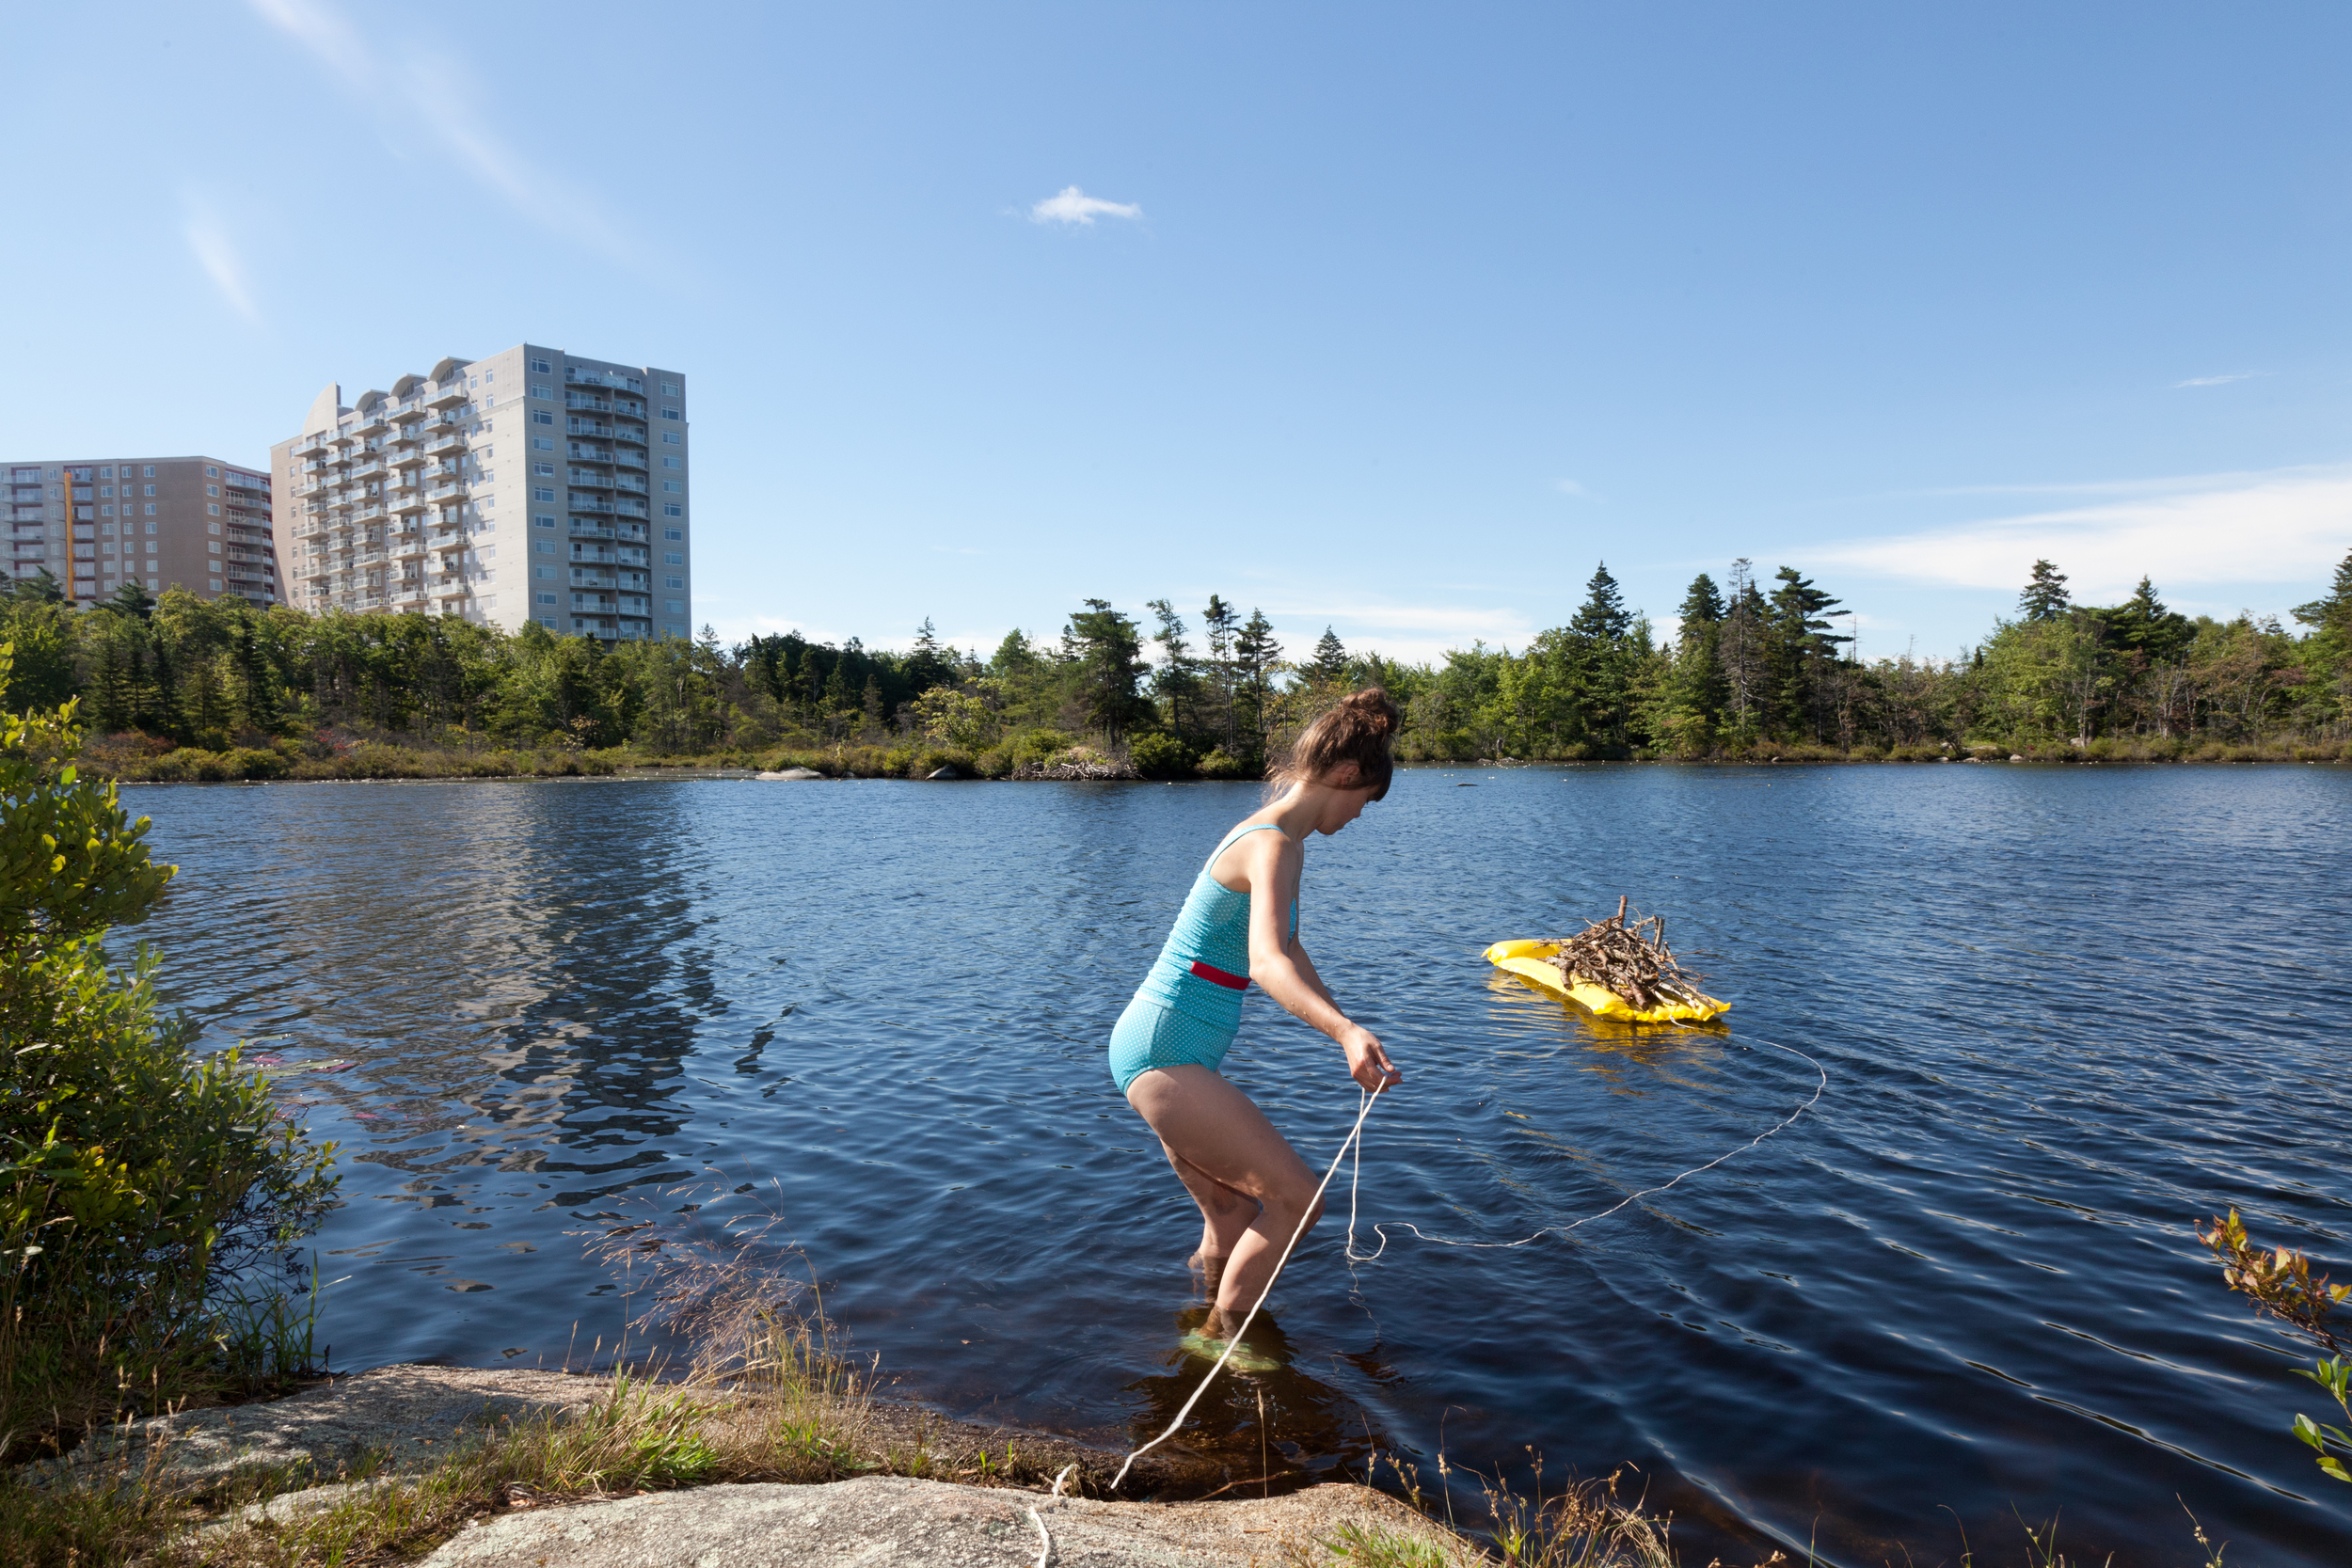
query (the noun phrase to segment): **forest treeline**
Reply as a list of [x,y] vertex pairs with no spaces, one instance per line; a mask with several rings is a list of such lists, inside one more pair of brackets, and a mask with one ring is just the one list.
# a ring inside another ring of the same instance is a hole
[[1383,684],[1406,712],[1399,751],[1407,760],[1729,758],[1772,755],[1920,758],[1974,752],[2150,757],[2215,755],[2233,748],[2331,755],[2352,753],[2352,553],[2323,594],[2294,611],[2297,631],[2270,619],[2187,617],[2168,609],[2149,581],[2120,606],[2078,605],[2050,562],[2036,562],[2015,613],[1959,657],[1857,659],[1836,626],[1840,601],[1789,566],[1763,580],[1744,559],[1690,584],[1673,640],[1660,640],[1602,564],[1572,617],[1518,651],[1476,645],[1419,665],[1348,649],[1328,629],[1311,650],[1285,651],[1265,617],[1215,595],[1192,617],[1162,598],[1139,618],[1090,598],[1051,637],[1014,631],[986,656],[943,644],[927,621],[904,650],[813,641],[792,632],[724,645],[715,636],[610,646],[530,626],[514,634],[452,618],[304,612],[136,590],[80,612],[24,582],[0,606],[0,641],[15,644],[17,705],[81,699],[81,721],[106,736],[88,760],[127,777],[333,775],[354,747],[412,753],[533,755],[535,762],[470,770],[574,770],[637,759],[718,756],[801,761],[834,771],[908,773],[947,765],[990,777],[1086,756],[1152,776],[1254,777],[1287,735],[1347,689]]

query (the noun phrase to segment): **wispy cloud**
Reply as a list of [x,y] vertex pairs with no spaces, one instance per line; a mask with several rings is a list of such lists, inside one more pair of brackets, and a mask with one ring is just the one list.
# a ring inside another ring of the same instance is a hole
[[596,193],[536,163],[497,132],[473,106],[483,95],[474,74],[463,62],[419,45],[405,45],[393,54],[378,53],[344,15],[315,0],[248,0],[255,12],[311,54],[357,100],[400,124],[400,148],[421,136],[527,220],[622,260],[628,260],[628,245]]
[[1849,541],[1805,551],[1814,559],[1891,578],[1974,588],[2013,589],[2024,581],[2035,559],[2048,558],[2069,573],[2078,598],[2121,598],[2145,573],[2169,593],[2226,600],[2235,585],[2319,581],[2352,546],[2352,467],[2328,467],[2116,485],[2114,499],[2091,505],[2038,510],[1879,539]]
[[1572,479],[1561,478],[1554,481],[1553,487],[1560,494],[1578,499],[1593,499],[1593,493],[1583,484]]
[[1039,223],[1057,223],[1092,226],[1099,215],[1139,221],[1143,215],[1140,204],[1121,203],[1087,196],[1077,185],[1072,184],[1053,197],[1035,203],[1028,212],[1031,221]]
[[192,254],[227,303],[249,323],[261,320],[242,258],[226,226],[210,205],[193,197],[183,231]]
[[2185,379],[2172,384],[2174,389],[2225,385],[2251,378],[2265,372],[2238,372]]

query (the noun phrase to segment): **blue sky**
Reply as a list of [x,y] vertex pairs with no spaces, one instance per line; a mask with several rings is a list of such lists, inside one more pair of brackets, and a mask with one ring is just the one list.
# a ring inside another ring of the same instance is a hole
[[329,379],[357,390],[527,339],[692,375],[698,615],[730,637],[771,628],[901,644],[926,615],[960,645],[1055,629],[1083,597],[1261,605],[1297,649],[1330,623],[1349,643],[1422,658],[1477,639],[1514,645],[1569,616],[1602,558],[1637,605],[1667,619],[1694,572],[1796,564],[1860,611],[1864,654],[1948,653],[1978,638],[2044,554],[2093,599],[2119,599],[2143,571],[2179,609],[2276,611],[2314,595],[2352,543],[2350,10],[2323,6],[1499,6],[368,7],[259,0],[246,4],[17,8],[5,166],[13,191],[2,445],[17,455],[199,451],[258,463]]

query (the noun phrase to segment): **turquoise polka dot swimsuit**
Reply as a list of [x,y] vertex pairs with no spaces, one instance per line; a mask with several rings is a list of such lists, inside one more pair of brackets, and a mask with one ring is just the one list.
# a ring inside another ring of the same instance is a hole
[[[1218,847],[1195,880],[1164,947],[1115,1026],[1109,1045],[1108,1067],[1122,1094],[1138,1075],[1151,1069],[1190,1064],[1218,1069],[1238,1031],[1243,995],[1248,986],[1249,895],[1223,887],[1210,873],[1219,855],[1248,832],[1279,829],[1271,823],[1240,829]],[[1293,899],[1289,929],[1295,935],[1299,909]]]

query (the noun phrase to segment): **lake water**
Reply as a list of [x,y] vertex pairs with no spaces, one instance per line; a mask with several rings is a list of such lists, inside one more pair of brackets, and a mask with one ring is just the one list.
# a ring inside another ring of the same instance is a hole
[[[1359,1473],[1370,1448],[1489,1467],[1541,1450],[1551,1477],[1634,1463],[1692,1561],[1781,1547],[1843,1564],[1957,1560],[1960,1519],[1986,1564],[2021,1555],[2020,1513],[2082,1561],[2198,1562],[2181,1500],[2253,1568],[2352,1560],[2352,1488],[2324,1479],[2286,1425],[2324,1398],[2290,1370],[2310,1357],[2226,1293],[2190,1227],[2234,1203],[2257,1232],[2351,1268],[2352,770],[2328,768],[1960,767],[1412,770],[1356,827],[1309,847],[1301,928],[1329,983],[1409,1074],[1368,1123],[1364,1217],[1491,1243],[1579,1219],[1743,1144],[1802,1105],[1826,1069],[1820,1104],[1760,1146],[1578,1231],[1506,1251],[1441,1247],[1398,1232],[1375,1263],[1347,1262],[1343,1196],[1274,1296],[1283,1369],[1213,1392],[1190,1442],[1254,1477],[1261,1437],[1310,1470]],[[1121,1441],[1156,1430],[1201,1370],[1182,1356],[1194,1212],[1104,1070],[1104,1042],[1207,850],[1256,800],[1246,786],[615,781],[509,784],[137,787],[124,792],[182,873],[169,907],[135,933],[160,944],[170,1000],[285,1062],[282,1092],[345,1149],[342,1206],[321,1235],[334,1364],[562,1362],[608,1354],[630,1298],[580,1234],[661,1214],[670,1227],[778,1216],[854,1347],[938,1409]],[[1657,912],[1736,1010],[1721,1035],[1613,1030],[1487,968],[1482,948],[1613,910],[1620,894]],[[1253,992],[1229,1070],[1320,1169],[1358,1108],[1338,1051]]]

